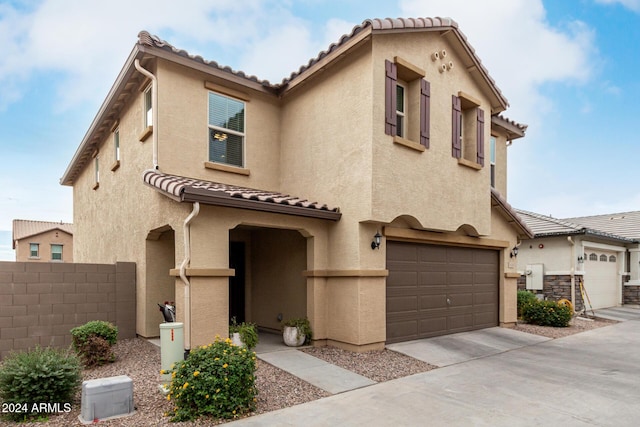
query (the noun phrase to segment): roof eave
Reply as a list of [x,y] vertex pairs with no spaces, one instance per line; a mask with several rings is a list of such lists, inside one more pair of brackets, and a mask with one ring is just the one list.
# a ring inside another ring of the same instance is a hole
[[507,135],[507,140],[512,140],[524,137],[527,126],[522,124],[522,127],[519,127],[513,123],[497,115],[493,115],[491,118],[491,123],[499,128],[504,131]]
[[499,208],[503,215],[511,225],[519,231],[519,237],[533,238],[534,234],[531,230],[515,211],[498,192],[498,191],[492,188],[491,191],[492,207],[496,207]]
[[87,152],[91,151],[91,147],[95,133],[108,116],[109,113],[117,101],[118,97],[135,71],[134,62],[142,57],[142,53],[137,43],[132,50],[124,65],[107,95],[100,108],[90,125],[74,155],[67,167],[60,181],[61,185],[73,186],[78,173],[78,169],[82,167],[81,163]]
[[225,194],[219,194],[210,190],[187,187],[182,192],[180,197],[183,202],[197,202],[210,205],[244,209],[285,214],[337,221],[341,218],[341,213],[330,210],[313,209],[297,206],[276,204],[257,200],[249,200],[241,198],[232,197]]

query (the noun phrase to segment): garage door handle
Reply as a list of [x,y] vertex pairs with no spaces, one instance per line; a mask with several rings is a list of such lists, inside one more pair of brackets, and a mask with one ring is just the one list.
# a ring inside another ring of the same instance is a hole
[[446,299],[447,305],[451,305],[451,300],[448,298]]

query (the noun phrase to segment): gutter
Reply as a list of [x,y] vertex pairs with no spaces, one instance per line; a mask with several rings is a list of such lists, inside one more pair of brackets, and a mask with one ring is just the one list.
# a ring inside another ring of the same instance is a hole
[[157,78],[150,72],[141,66],[139,59],[135,58],[134,65],[137,70],[152,81],[152,123],[153,133],[152,137],[153,147],[153,169],[158,171],[158,97]]
[[196,201],[193,205],[193,209],[189,216],[185,219],[183,227],[184,241],[184,247],[185,257],[180,265],[179,276],[185,285],[184,306],[184,342],[185,358],[189,354],[191,346],[191,336],[190,323],[191,317],[190,308],[190,296],[191,290],[189,280],[186,275],[186,268],[190,261],[191,256],[190,239],[190,223],[198,216],[200,209],[200,204]]

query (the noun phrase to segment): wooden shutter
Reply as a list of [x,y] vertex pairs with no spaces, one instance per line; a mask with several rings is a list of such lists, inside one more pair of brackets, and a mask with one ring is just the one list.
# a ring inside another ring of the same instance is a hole
[[460,129],[461,109],[461,105],[460,98],[452,94],[452,156],[456,158],[461,158],[462,153],[462,149],[460,137]]
[[429,148],[430,136],[430,84],[427,80],[421,79],[420,109],[420,144],[424,146],[425,148]]
[[397,131],[396,128],[396,102],[397,68],[396,64],[386,59],[385,64],[385,70],[386,74],[385,81],[385,134],[395,136]]
[[484,167],[484,112],[481,108],[477,108],[477,136],[476,140],[477,144],[477,163]]

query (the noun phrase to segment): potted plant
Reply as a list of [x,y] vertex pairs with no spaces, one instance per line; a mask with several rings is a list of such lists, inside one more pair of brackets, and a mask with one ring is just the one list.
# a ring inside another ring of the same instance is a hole
[[249,349],[253,349],[258,342],[259,338],[258,339],[257,325],[250,322],[245,322],[237,323],[235,317],[233,317],[229,326],[229,335],[235,345],[241,346],[245,346]]
[[283,324],[283,338],[286,345],[289,346],[295,347],[310,343],[312,336],[312,332],[309,320],[305,317],[303,318],[295,318],[286,320]]

